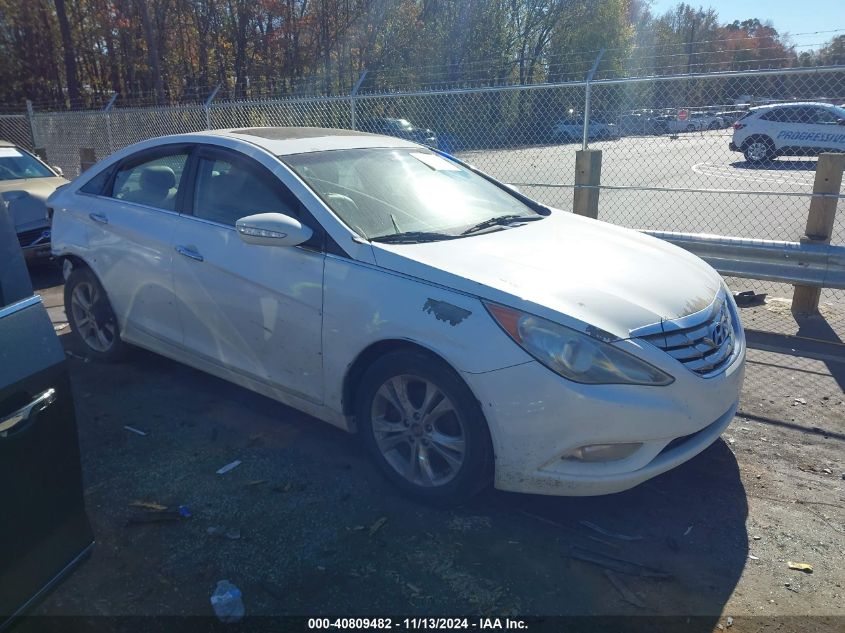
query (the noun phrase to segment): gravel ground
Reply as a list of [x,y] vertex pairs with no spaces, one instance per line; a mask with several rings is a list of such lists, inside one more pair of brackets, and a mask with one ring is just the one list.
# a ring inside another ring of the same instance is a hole
[[[35,277],[67,352],[77,406],[87,505],[97,539],[92,557],[35,609],[37,615],[211,615],[209,598],[218,580],[226,578],[242,589],[248,615],[648,615],[704,615],[684,630],[709,631],[732,625],[732,631],[785,630],[841,631],[845,616],[843,557],[845,553],[844,366],[751,350],[740,414],[718,442],[692,461],[628,492],[597,498],[553,498],[488,491],[455,511],[434,509],[408,501],[382,479],[355,438],[275,402],[151,353],[135,350],[118,366],[84,361],[63,323],[60,279],[45,272]],[[136,524],[157,515],[129,505],[137,500],[190,509],[192,517],[176,521]],[[775,319],[783,313],[766,305],[743,313],[744,320]],[[608,576],[606,567],[584,559],[636,562]],[[812,574],[789,570],[788,560],[812,564]],[[223,476],[214,471],[236,459],[243,463]],[[127,425],[144,431],[144,437],[124,429]],[[30,620],[20,630],[40,630]]]

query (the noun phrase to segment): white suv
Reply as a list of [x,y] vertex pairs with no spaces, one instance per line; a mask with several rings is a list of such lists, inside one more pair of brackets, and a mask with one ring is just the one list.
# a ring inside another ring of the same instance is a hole
[[733,125],[733,138],[729,146],[732,151],[741,151],[749,163],[763,163],[781,155],[796,156],[815,156],[822,152],[845,152],[845,108],[824,103],[811,103],[770,104],[752,109]]

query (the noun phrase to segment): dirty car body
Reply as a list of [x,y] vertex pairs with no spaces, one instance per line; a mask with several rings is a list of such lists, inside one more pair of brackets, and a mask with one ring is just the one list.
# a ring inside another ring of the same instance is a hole
[[[180,135],[149,140],[118,152],[50,199],[54,214],[53,254],[66,260],[66,305],[74,331],[89,343],[93,354],[108,357],[122,341],[152,350],[264,394],[349,431],[362,431],[383,471],[406,491],[430,498],[465,496],[490,476],[499,489],[557,495],[595,495],[624,490],[690,459],[716,440],[734,416],[744,372],[745,341],[735,305],[718,274],[703,261],[674,246],[642,234],[539,205],[452,158],[406,140],[354,132],[308,128],[257,128]],[[100,313],[88,288],[109,299]],[[111,327],[95,332],[105,319]]]

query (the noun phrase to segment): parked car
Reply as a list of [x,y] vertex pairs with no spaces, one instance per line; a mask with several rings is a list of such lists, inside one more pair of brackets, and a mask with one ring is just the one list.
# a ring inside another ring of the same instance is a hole
[[[551,131],[552,139],[558,142],[576,142],[583,139],[583,119],[575,117],[559,120],[553,127]],[[619,128],[616,124],[595,120],[590,120],[588,128],[588,140],[616,140],[620,138]]]
[[721,119],[726,128],[734,126],[733,124],[748,113],[748,109],[741,109],[737,110],[727,110],[718,112],[717,116]]
[[64,352],[40,297],[34,294],[10,216],[0,204],[0,342],[0,480],[3,488],[0,527],[0,630],[4,629],[82,560],[93,544],[93,535],[84,509],[80,460],[73,400]]
[[622,491],[688,460],[716,440],[733,418],[744,373],[745,340],[735,304],[717,272],[693,254],[641,233],[545,207],[447,155],[398,138],[312,128],[257,128],[187,134],[151,139],[119,151],[52,196],[54,254],[65,261],[65,306],[73,331],[92,357],[112,361],[133,343],[274,398],[346,430],[359,432],[384,474],[408,493],[440,502],[461,500],[493,479],[499,489],[543,494],[588,495]]
[[392,136],[409,140],[432,147],[438,147],[438,139],[436,133],[430,129],[426,128],[425,129],[416,127],[407,120],[402,118],[371,118],[360,121],[359,129],[367,132]]
[[695,132],[703,129],[701,120],[692,119],[688,114],[684,119],[675,114],[671,115],[664,115],[659,117],[661,133],[671,133],[671,134]]
[[0,198],[6,202],[13,219],[20,246],[23,250],[27,259],[50,257],[50,219],[47,215],[46,198],[59,187],[68,183],[56,168],[49,167],[33,154],[12,143],[0,140]]
[[696,125],[698,130],[715,130],[724,128],[725,126],[723,121],[717,114],[703,111],[697,111],[689,113],[689,120]]
[[734,132],[729,147],[732,151],[742,152],[749,163],[761,163],[772,160],[778,156],[815,156],[822,152],[845,152],[845,108],[825,103],[807,102],[760,106],[753,108],[733,125]]

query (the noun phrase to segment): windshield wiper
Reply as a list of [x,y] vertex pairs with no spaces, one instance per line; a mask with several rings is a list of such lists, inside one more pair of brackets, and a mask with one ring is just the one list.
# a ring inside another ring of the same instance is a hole
[[488,219],[472,226],[463,231],[460,235],[467,235],[489,228],[496,226],[504,226],[543,219],[543,216],[526,216],[513,214],[509,215],[500,216]]
[[416,243],[438,241],[450,239],[454,239],[459,236],[439,232],[417,231],[409,231],[405,232],[385,235],[372,238],[371,241],[399,244],[404,243]]

